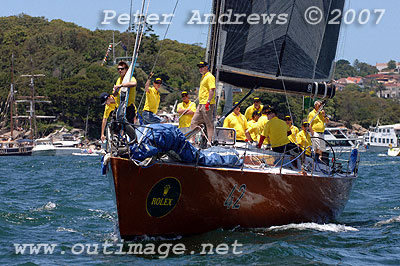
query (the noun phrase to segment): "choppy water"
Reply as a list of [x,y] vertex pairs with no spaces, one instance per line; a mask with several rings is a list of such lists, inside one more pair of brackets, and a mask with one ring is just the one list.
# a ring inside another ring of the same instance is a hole
[[[362,157],[359,178],[354,188],[349,202],[342,216],[335,223],[321,225],[312,223],[296,224],[250,230],[216,231],[201,235],[170,240],[152,238],[135,241],[143,245],[153,244],[159,246],[164,243],[182,243],[190,251],[180,255],[171,255],[164,259],[158,259],[161,254],[153,255],[140,255],[118,254],[120,241],[118,237],[115,207],[106,177],[100,174],[99,157],[0,157],[0,265],[7,265],[253,265],[400,265],[400,159],[366,152]],[[54,253],[45,255],[42,249],[37,255],[29,255],[27,249],[24,255],[16,253],[15,244],[55,244]],[[201,243],[210,243],[216,245],[224,243],[229,244],[229,254],[201,254]],[[242,245],[235,250],[242,254],[232,255],[232,245],[236,241]],[[113,251],[113,254],[104,254],[103,249],[106,242],[113,246],[105,251]],[[90,245],[91,254],[83,252],[82,245]],[[95,244],[100,245],[96,255]],[[127,243],[121,250],[127,252]]]

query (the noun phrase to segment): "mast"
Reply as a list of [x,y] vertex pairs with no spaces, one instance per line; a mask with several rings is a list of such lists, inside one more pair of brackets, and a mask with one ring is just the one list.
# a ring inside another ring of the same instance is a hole
[[11,103],[10,118],[11,138],[12,140],[13,138],[13,130],[14,126],[13,122],[13,118],[14,100],[14,55],[12,52],[11,65],[11,78],[10,99]]
[[30,77],[31,96],[21,96],[17,97],[16,103],[25,102],[29,102],[30,106],[28,113],[29,113],[29,116],[19,116],[17,115],[12,118],[25,118],[29,119],[30,123],[30,139],[32,139],[33,140],[36,135],[37,128],[36,123],[36,118],[46,118],[53,119],[56,117],[54,116],[38,116],[36,115],[35,104],[39,102],[51,103],[51,101],[47,100],[47,97],[43,96],[36,96],[35,93],[34,79],[38,77],[45,77],[45,75],[43,74],[33,74],[33,61],[31,58],[31,62],[32,70],[31,74],[21,75],[21,77]]
[[89,110],[89,106],[88,109],[86,120],[85,129],[85,133],[84,138],[86,139],[88,128],[88,122]]

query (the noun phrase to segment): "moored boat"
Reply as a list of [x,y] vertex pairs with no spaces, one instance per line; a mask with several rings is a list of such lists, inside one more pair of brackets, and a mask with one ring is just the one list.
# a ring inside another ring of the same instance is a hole
[[0,156],[28,156],[32,154],[33,145],[33,141],[29,139],[18,139],[20,140],[10,141],[1,141],[0,144]]
[[80,150],[79,146],[81,143],[81,141],[76,139],[72,134],[66,133],[62,135],[60,140],[57,140],[53,141],[53,143],[56,149],[56,155],[72,155],[72,153],[80,153],[81,149]]
[[49,156],[56,155],[56,148],[53,144],[51,139],[47,138],[44,138],[40,139],[36,139],[34,142],[35,146],[34,146],[32,151],[32,155],[36,155],[45,156],[43,155]]

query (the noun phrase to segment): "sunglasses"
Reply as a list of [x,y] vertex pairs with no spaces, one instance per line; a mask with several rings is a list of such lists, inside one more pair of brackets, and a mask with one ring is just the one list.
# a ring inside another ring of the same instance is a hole
[[127,68],[117,68],[118,71],[126,69]]

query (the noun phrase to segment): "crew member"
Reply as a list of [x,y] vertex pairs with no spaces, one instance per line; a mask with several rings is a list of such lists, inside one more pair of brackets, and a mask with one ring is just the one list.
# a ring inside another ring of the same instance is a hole
[[256,97],[252,100],[254,100],[254,104],[248,107],[245,112],[245,116],[248,121],[250,121],[252,119],[252,115],[254,112],[255,111],[261,112],[263,108],[263,106],[259,97]]
[[100,101],[102,105],[105,105],[105,108],[102,121],[101,130],[101,141],[104,141],[105,139],[104,131],[107,121],[107,120],[113,110],[114,111],[118,106],[118,105],[114,96],[104,92],[100,96]]
[[216,90],[215,78],[209,71],[207,62],[201,61],[197,66],[199,69],[199,71],[202,75],[199,92],[199,106],[198,106],[191,123],[191,130],[202,124],[206,125],[208,140],[211,142],[214,134],[214,122],[213,113],[215,106],[215,88]]
[[317,112],[321,109],[322,105],[322,101],[316,101],[314,104],[314,109],[309,113],[308,118],[309,127],[312,138],[313,149],[315,153],[319,155],[319,159],[322,160],[322,154],[326,149],[326,145],[324,139],[325,123],[329,122],[328,116],[327,118],[324,109],[319,112]]
[[258,142],[260,134],[259,131],[258,125],[257,123],[260,117],[261,117],[261,113],[257,111],[254,111],[252,115],[252,119],[249,121],[248,122],[248,130],[247,130],[251,137],[253,141],[254,141]]
[[[260,135],[262,134],[266,124],[268,122],[268,118],[267,113],[270,109],[272,107],[268,105],[264,105],[261,112],[261,115],[257,122],[258,131]],[[268,142],[268,138],[265,138],[263,144],[266,145],[271,144]]]
[[194,114],[196,111],[196,104],[189,99],[189,97],[188,92],[184,91],[181,93],[182,97],[182,103],[179,103],[177,107],[177,112],[179,115],[179,127],[182,132],[182,133],[186,133],[189,131],[191,122]]
[[[245,141],[252,141],[252,139],[249,133],[250,132],[247,132],[248,128],[248,124],[246,119],[244,115],[240,113],[240,105],[238,105],[234,110],[234,111],[227,116],[224,121],[223,127],[226,128],[231,128],[235,129],[236,133],[236,140],[244,142]],[[235,101],[234,106],[238,104],[239,103]]]
[[289,127],[290,131],[288,133],[288,137],[290,142],[294,143],[298,143],[296,141],[296,137],[299,132],[299,129],[295,126],[292,124],[292,120],[290,116],[285,116],[284,120]]
[[268,121],[265,126],[261,134],[258,146],[260,149],[262,145],[265,138],[268,138],[271,145],[273,151],[280,153],[288,153],[296,157],[300,152],[296,144],[290,142],[287,135],[289,128],[287,124],[282,120],[277,117],[276,111],[271,107],[267,112]]
[[161,88],[162,84],[162,80],[163,79],[159,78],[154,79],[153,84],[153,86],[150,86],[151,78],[153,77],[153,73],[151,73],[145,85],[146,95],[145,105],[144,106],[142,115],[144,123],[147,124],[163,123],[165,119],[163,119],[157,115],[158,110],[160,101],[160,96],[159,89]]
[[309,131],[309,124],[307,121],[303,121],[301,129],[303,129],[298,133],[296,138],[297,142],[297,145],[304,151],[305,148],[306,150],[305,154],[308,156],[311,156],[311,145],[312,147],[311,137]]
[[128,82],[124,83],[123,80],[129,68],[126,62],[122,61],[121,60],[118,64],[117,68],[119,75],[119,76],[113,89],[113,95],[115,98],[117,104],[119,105],[120,103],[120,89],[123,87],[128,87],[129,89],[129,95],[128,102],[126,110],[126,117],[128,121],[129,122],[134,123],[134,121],[136,114],[136,108],[134,104],[135,103],[136,89],[137,84],[136,79],[132,76],[130,82]]

